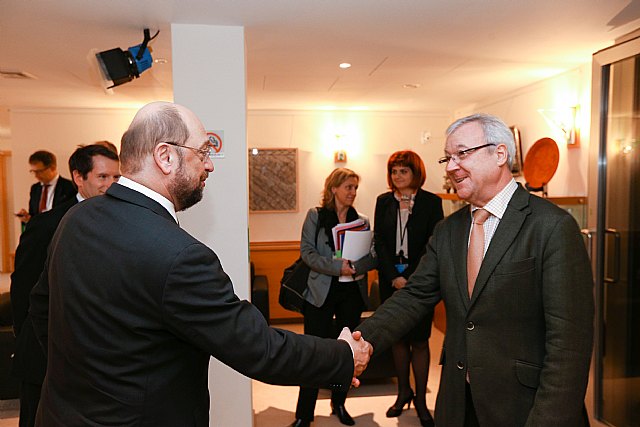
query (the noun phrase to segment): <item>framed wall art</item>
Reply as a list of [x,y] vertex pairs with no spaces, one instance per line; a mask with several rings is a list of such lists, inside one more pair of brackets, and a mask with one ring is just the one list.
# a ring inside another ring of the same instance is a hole
[[298,212],[298,150],[294,148],[280,148],[258,149],[249,149],[249,209],[251,213]]

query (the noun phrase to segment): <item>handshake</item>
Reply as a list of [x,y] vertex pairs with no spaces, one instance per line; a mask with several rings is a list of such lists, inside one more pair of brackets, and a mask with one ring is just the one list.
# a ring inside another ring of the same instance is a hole
[[373,352],[373,348],[372,345],[362,338],[360,331],[351,332],[346,326],[341,332],[338,339],[346,341],[350,346],[353,354],[354,362],[354,373],[352,381],[352,386],[357,387],[361,384],[357,377],[365,370]]

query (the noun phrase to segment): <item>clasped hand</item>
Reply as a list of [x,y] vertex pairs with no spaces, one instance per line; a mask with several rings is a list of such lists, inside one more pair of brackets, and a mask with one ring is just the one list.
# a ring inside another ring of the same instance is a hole
[[371,356],[373,353],[373,348],[371,344],[362,338],[360,331],[351,332],[349,328],[344,327],[341,332],[338,338],[347,342],[351,347],[354,359],[354,374],[352,380],[352,386],[357,387],[361,384],[357,377],[366,369]]

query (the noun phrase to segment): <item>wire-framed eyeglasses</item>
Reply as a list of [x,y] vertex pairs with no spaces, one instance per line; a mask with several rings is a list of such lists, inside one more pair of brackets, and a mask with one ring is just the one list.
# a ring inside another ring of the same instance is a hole
[[452,160],[457,164],[458,164],[470,155],[476,151],[483,148],[491,146],[495,146],[497,144],[490,143],[485,144],[473,147],[458,151],[450,155],[446,155],[438,160],[438,164],[448,164]]
[[208,158],[210,157],[213,147],[209,144],[204,148],[200,149],[184,145],[181,145],[174,142],[164,141],[163,143],[177,147],[184,148],[188,149],[195,152],[199,159],[204,162]]

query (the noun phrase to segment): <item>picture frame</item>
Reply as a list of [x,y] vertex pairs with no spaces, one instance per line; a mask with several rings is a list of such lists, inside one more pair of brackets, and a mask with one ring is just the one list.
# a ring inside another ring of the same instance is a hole
[[522,146],[520,130],[515,126],[511,126],[510,129],[512,131],[514,138],[516,151],[515,156],[511,170],[513,176],[516,177],[522,175],[523,166],[522,151]]
[[294,148],[268,148],[262,149],[254,148],[249,150],[248,156],[249,184],[249,213],[271,213],[298,212],[298,150]]

